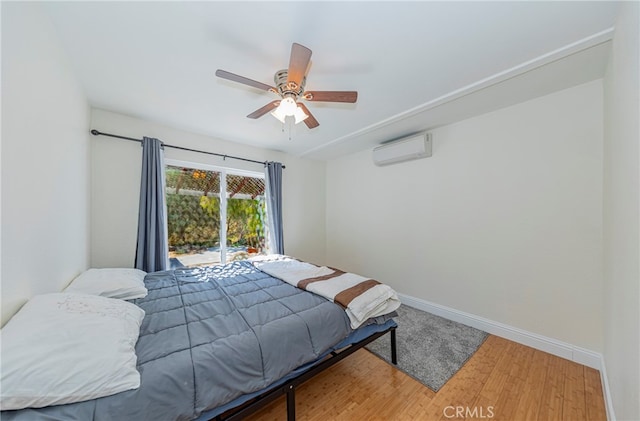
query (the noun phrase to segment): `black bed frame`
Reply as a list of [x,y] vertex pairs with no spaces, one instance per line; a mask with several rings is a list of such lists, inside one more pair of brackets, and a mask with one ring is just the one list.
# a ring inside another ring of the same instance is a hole
[[286,395],[287,415],[287,421],[295,421],[295,391],[297,387],[317,374],[334,365],[340,361],[388,332],[390,333],[391,347],[391,358],[393,365],[397,364],[396,331],[396,325],[383,331],[375,333],[359,342],[350,345],[337,352],[333,352],[318,364],[308,370],[278,386],[268,390],[244,404],[230,410],[211,419],[211,421],[239,421],[261,409],[283,395]]

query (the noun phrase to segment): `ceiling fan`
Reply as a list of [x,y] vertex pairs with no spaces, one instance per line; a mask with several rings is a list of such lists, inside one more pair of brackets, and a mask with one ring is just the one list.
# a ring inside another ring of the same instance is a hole
[[294,42],[292,46],[290,60],[288,69],[284,69],[276,72],[274,77],[275,87],[241,76],[220,69],[216,70],[216,76],[263,90],[275,93],[281,97],[260,108],[246,117],[256,119],[269,112],[284,124],[286,116],[294,116],[295,124],[304,121],[308,128],[314,128],[319,125],[318,121],[314,118],[307,107],[300,100],[324,102],[332,102],[355,103],[357,99],[357,91],[305,91],[306,77],[312,52],[310,49]]

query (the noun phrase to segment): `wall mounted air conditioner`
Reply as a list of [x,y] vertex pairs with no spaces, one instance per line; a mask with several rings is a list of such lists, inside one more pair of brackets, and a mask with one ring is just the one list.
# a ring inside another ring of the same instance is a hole
[[383,144],[373,149],[373,160],[375,165],[382,166],[432,156],[432,141],[430,133],[420,133]]

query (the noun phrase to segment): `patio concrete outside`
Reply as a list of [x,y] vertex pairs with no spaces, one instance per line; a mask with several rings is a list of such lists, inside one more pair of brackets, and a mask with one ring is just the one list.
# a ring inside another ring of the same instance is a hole
[[[176,254],[170,257],[170,269],[173,269],[181,267],[191,267],[211,265],[218,265],[222,264],[220,247],[214,247],[200,253]],[[230,262],[234,260],[243,260],[238,258],[245,254],[249,257],[250,256],[256,255],[256,253],[249,254],[246,247],[227,247],[226,252],[226,261]]]

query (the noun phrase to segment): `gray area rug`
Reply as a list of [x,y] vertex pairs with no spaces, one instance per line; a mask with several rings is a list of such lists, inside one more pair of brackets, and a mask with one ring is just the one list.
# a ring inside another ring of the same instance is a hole
[[[488,336],[486,332],[404,305],[397,310],[398,314],[394,319],[398,325],[396,332],[397,346],[398,368],[436,392],[454,375],[475,352]],[[391,364],[390,335],[385,335],[365,347],[373,353]]]

